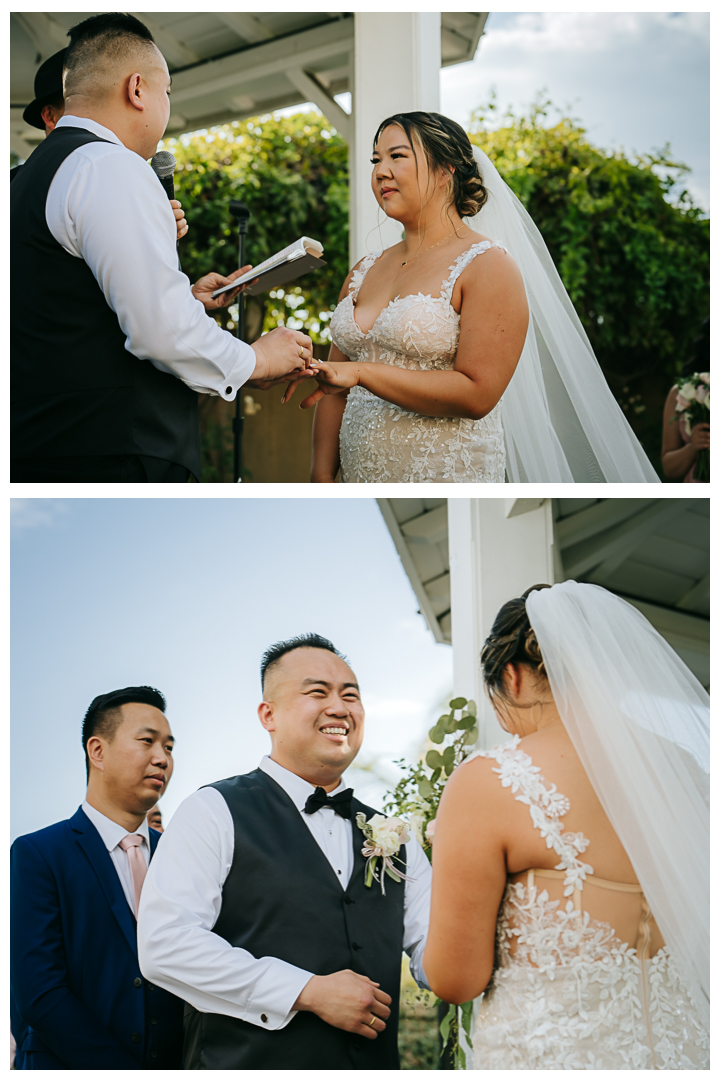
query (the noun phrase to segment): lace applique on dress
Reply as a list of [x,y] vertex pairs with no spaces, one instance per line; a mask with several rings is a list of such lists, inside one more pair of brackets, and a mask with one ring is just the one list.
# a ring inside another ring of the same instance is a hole
[[[390,482],[442,483],[503,483],[505,479],[505,452],[501,418],[501,402],[482,420],[424,417],[384,401],[362,387],[354,387],[348,395],[340,435],[341,474],[345,483]],[[353,361],[385,363],[417,370],[451,370],[454,364],[460,334],[460,317],[451,304],[452,291],[459,275],[476,256],[493,247],[506,248],[496,241],[481,241],[462,253],[450,268],[439,297],[420,294],[394,298],[380,313],[375,323],[365,335],[355,323],[354,306],[365,275],[382,252],[377,250],[364,258],[353,272],[348,295],[337,305],[330,324],[332,339],[339,349]]]
[[619,940],[611,926],[595,920],[575,902],[585,883],[590,884],[594,869],[580,859],[590,843],[581,833],[566,833],[561,819],[571,806],[555,785],[547,785],[529,756],[519,748],[517,735],[509,745],[473,755],[494,758],[500,782],[527,806],[534,826],[560,859],[556,868],[563,873],[565,902],[549,899],[549,893],[532,882],[508,882],[497,920],[496,967],[489,989],[479,999],[473,1036],[475,1069],[701,1069],[709,1067],[709,1037],[666,947],[649,960],[639,957],[636,949]]

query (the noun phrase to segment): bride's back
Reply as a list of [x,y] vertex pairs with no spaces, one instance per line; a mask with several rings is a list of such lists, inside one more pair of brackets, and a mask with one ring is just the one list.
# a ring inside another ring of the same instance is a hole
[[[502,787],[496,773],[491,774],[497,786],[496,799],[504,824],[508,878],[511,883],[535,884],[538,894],[547,891],[549,901],[559,901],[562,909],[570,899],[595,922],[608,924],[619,940],[651,957],[665,944],[648,909],[632,865],[592,786],[564,727],[558,722],[529,735],[520,741],[517,749],[529,757],[537,771],[532,787],[554,788],[568,800],[557,819],[562,827],[561,835],[565,840],[581,833],[587,843],[579,859],[593,869],[586,874],[581,890],[572,890],[566,895],[565,870],[558,870],[558,854],[534,824],[529,805],[517,797],[528,797],[528,790],[512,793],[511,787]],[[542,816],[541,801],[530,796],[536,821]]]

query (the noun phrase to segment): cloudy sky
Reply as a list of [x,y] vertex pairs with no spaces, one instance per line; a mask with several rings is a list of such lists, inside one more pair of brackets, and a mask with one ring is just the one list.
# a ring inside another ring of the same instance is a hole
[[[262,651],[273,642],[310,629],[325,634],[345,653],[359,677],[367,716],[362,762],[378,761],[383,776],[394,776],[392,760],[406,754],[414,756],[452,683],[451,647],[437,644],[428,630],[374,499],[151,499],[12,500],[13,694],[11,730],[12,837],[71,816],[84,797],[85,777],[80,735],[83,715],[94,695],[127,685],[154,684],[167,695],[169,721],[177,740],[175,775],[160,805],[167,820],[182,799],[203,784],[254,768],[270,744],[255,715],[260,695],[258,669]],[[352,784],[375,806],[386,787],[370,774],[353,770]]]
[[494,87],[501,109],[511,104],[516,111],[525,108],[541,90],[561,109],[567,109],[584,124],[592,141],[605,148],[624,147],[626,151],[647,152],[670,143],[673,155],[693,168],[688,186],[702,207],[709,209],[709,14],[616,12],[519,13],[491,12],[474,61],[444,69],[441,74],[441,110],[465,126],[473,109],[487,100]]

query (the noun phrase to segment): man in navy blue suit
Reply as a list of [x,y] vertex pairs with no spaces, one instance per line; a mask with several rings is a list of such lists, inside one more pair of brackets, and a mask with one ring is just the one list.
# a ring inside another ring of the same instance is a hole
[[82,736],[88,779],[86,800],[72,818],[16,839],[11,852],[11,987],[22,1039],[17,1058],[22,1069],[168,1069],[181,1067],[183,1001],[142,978],[137,959],[136,915],[142,881],[161,835],[147,826],[146,815],[167,788],[173,769],[173,743],[162,693],[149,687],[132,687],[96,697],[85,716]]

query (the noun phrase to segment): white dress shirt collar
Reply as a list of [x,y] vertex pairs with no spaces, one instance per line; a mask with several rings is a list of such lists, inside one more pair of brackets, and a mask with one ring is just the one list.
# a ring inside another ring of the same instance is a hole
[[56,126],[79,127],[87,130],[101,138],[119,145],[124,145],[118,136],[111,130],[91,119],[72,115],[64,114],[58,121]]
[[[127,830],[90,805],[86,800],[82,805],[83,811],[96,828],[109,853],[113,851],[128,834]],[[146,818],[135,832],[143,838],[149,850],[149,834]]]
[[[278,764],[269,756],[264,756],[258,767],[279,784],[294,803],[299,812],[303,812],[308,796],[314,792],[315,786]],[[348,787],[343,776],[339,785],[332,791],[333,796]]]

